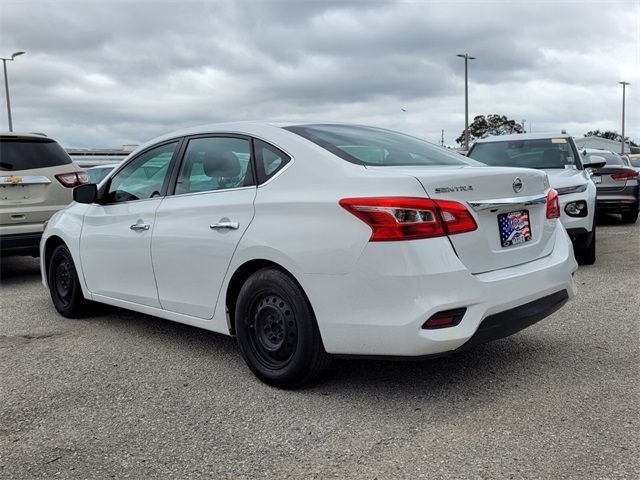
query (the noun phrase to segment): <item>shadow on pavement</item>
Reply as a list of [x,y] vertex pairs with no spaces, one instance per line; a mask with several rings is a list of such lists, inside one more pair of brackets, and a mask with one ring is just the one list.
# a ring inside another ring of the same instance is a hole
[[39,259],[29,256],[9,256],[5,257],[0,257],[0,282],[4,285],[12,285],[36,281],[40,280],[40,272]]

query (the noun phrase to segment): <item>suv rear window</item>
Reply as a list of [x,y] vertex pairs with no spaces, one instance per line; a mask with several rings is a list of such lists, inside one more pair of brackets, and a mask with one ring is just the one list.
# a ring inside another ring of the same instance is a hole
[[285,127],[285,129],[297,134],[322,147],[341,158],[352,163],[369,166],[394,166],[407,165],[411,166],[434,165],[481,165],[457,153],[452,153],[442,148],[415,137],[392,131],[373,127],[346,125],[324,124],[326,125],[305,125]]
[[0,171],[16,171],[50,167],[67,164],[71,164],[71,159],[61,146],[53,140],[49,139],[2,138],[0,138]]
[[503,166],[542,169],[578,169],[582,168],[568,139],[564,138],[549,138],[545,139],[530,139],[476,143],[469,153],[469,157],[491,166]]

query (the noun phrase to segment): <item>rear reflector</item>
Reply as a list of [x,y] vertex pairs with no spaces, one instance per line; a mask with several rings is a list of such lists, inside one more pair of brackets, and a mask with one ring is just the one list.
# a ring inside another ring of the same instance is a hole
[[55,175],[56,179],[64,186],[68,188],[72,188],[81,184],[89,183],[89,178],[86,172],[82,171],[77,172],[73,172]]
[[637,178],[639,174],[637,171],[629,171],[631,172],[626,172],[614,174],[610,175],[612,179],[618,181],[624,181],[632,179]]
[[451,327],[458,325],[466,312],[466,308],[460,308],[460,309],[441,311],[431,316],[422,326],[423,329],[435,329]]
[[547,195],[547,204],[546,217],[549,219],[560,218],[560,207],[559,203],[558,194],[556,190],[550,189]]
[[348,211],[370,226],[372,230],[370,241],[386,241],[407,240],[431,238],[477,230],[477,224],[467,209],[462,204],[452,201],[436,200],[414,197],[376,197],[374,198],[349,198],[340,200],[339,204]]

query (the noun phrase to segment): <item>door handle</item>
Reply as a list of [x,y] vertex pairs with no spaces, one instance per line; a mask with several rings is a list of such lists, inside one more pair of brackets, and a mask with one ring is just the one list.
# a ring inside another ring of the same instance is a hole
[[130,229],[134,231],[144,231],[149,230],[150,226],[149,224],[139,223],[137,223],[130,226]]
[[210,225],[210,228],[215,230],[224,229],[230,229],[235,230],[239,229],[239,225],[240,226],[238,222],[226,221],[221,221],[216,224],[214,224]]

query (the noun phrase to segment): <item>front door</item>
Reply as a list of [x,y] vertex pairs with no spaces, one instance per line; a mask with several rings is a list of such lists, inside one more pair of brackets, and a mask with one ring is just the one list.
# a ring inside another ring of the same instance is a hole
[[204,319],[212,318],[223,279],[237,245],[253,218],[256,190],[251,162],[251,144],[248,138],[225,136],[209,136],[189,139],[176,181],[175,194],[166,197],[157,210],[152,245],[152,256],[160,302],[163,309]]
[[144,152],[131,161],[111,179],[103,204],[91,204],[85,215],[80,244],[80,253],[83,273],[89,290],[93,294],[160,308],[151,260],[151,243],[156,211],[166,193],[171,162],[176,152],[178,141],[173,141]]

